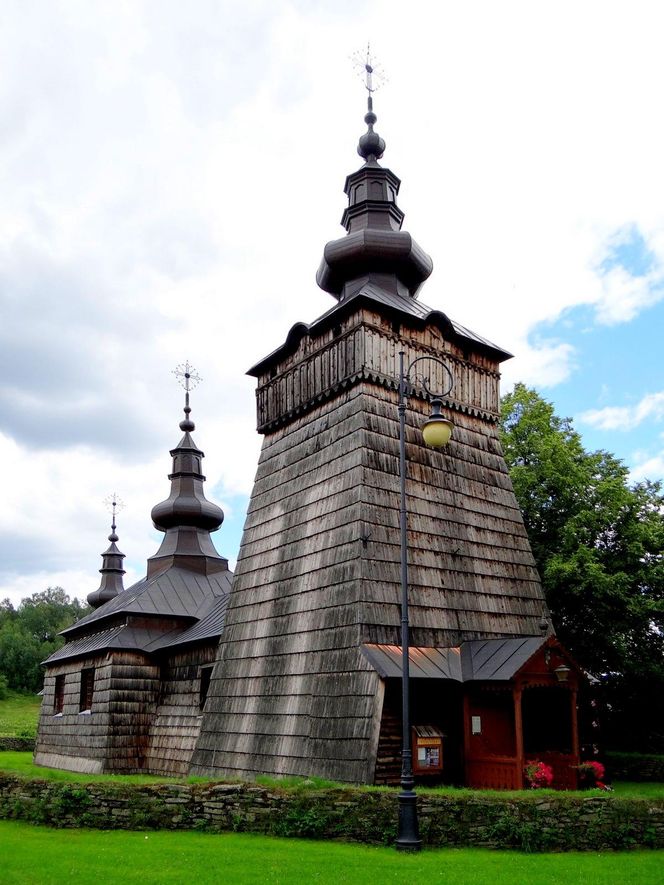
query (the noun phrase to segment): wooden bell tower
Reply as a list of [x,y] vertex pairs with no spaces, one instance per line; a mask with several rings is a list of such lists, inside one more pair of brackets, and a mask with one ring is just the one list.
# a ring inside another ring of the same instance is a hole
[[[414,651],[445,649],[450,662],[463,641],[543,636],[541,623],[548,618],[539,579],[499,442],[499,366],[510,354],[417,300],[419,288],[433,270],[431,259],[402,227],[403,215],[397,204],[400,179],[379,164],[386,144],[374,130],[376,119],[370,100],[358,149],[364,165],[346,179],[345,236],[326,245],[316,281],[337,303],[311,324],[295,324],[282,345],[248,372],[257,378],[257,426],[264,440],[236,569],[228,613],[191,772],[251,778],[257,774],[312,775],[352,782],[374,783],[388,680],[377,665],[376,650],[400,645],[399,487],[397,395],[399,350],[410,360],[429,354],[443,359],[454,375],[454,388],[442,407],[456,425],[451,442],[443,452],[427,449],[418,430],[428,409],[425,389],[416,382],[409,398],[407,417],[411,642]],[[428,379],[431,390],[443,388],[435,373]]]

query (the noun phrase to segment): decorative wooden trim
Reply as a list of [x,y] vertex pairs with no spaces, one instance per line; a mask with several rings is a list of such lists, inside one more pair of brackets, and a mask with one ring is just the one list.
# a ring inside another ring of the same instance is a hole
[[[481,418],[492,423],[499,421],[499,372],[496,364],[490,368],[475,361],[470,361],[449,343],[435,347],[421,340],[415,331],[406,342],[365,319],[330,339],[326,336],[317,342],[306,341],[308,346],[302,346],[277,369],[260,376],[256,393],[257,405],[257,428],[261,434],[275,429],[361,381],[368,381],[382,387],[396,390],[398,373],[395,359],[400,348],[405,348],[407,360],[411,360],[418,356],[442,356],[449,363],[455,379],[454,398],[446,401],[447,408]],[[442,388],[441,368],[432,362],[432,376],[429,382],[430,389]],[[414,384],[411,395],[425,400],[427,396],[421,385]]]

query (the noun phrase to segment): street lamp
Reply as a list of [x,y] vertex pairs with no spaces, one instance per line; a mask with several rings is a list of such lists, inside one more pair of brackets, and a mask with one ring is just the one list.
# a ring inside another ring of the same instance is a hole
[[452,423],[441,415],[442,399],[449,394],[453,385],[452,374],[444,362],[433,356],[416,357],[405,369],[404,359],[405,355],[401,350],[399,365],[400,370],[398,407],[399,419],[401,574],[401,629],[402,663],[402,750],[401,791],[398,796],[399,806],[398,829],[396,844],[398,850],[418,851],[421,847],[417,814],[417,801],[414,786],[410,724],[409,679],[408,553],[407,536],[406,479],[405,420],[407,388],[410,383],[410,374],[417,363],[424,361],[433,362],[442,367],[447,384],[443,391],[435,393],[428,389],[426,379],[422,385],[431,398],[432,414],[422,427],[425,444],[439,448],[445,446],[449,440],[453,427]]

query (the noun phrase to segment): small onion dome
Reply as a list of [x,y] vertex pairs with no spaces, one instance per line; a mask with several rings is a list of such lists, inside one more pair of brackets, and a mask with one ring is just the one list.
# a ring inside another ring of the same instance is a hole
[[368,126],[368,131],[363,135],[360,138],[357,150],[358,154],[368,162],[378,160],[383,156],[386,146],[384,139],[380,137],[378,133],[373,130],[373,126],[377,120],[377,118],[373,110],[369,110],[365,116],[364,119]]
[[111,534],[107,537],[111,544],[102,555],[102,568],[99,570],[102,576],[99,588],[87,596],[87,601],[90,606],[97,608],[112,599],[124,590],[122,575],[126,574],[122,564],[125,556],[118,548],[116,543],[119,539],[116,530],[115,519],[112,525]]
[[168,477],[171,482],[171,490],[168,498],[154,506],[151,513],[153,523],[156,529],[164,532],[177,527],[192,527],[210,532],[215,531],[221,526],[224,516],[222,509],[206,499],[203,489],[205,477],[202,473],[202,459],[205,453],[196,446],[190,434],[196,427],[190,416],[188,393],[184,409],[185,418],[178,424],[184,435],[177,447],[170,451],[173,462],[172,472]]

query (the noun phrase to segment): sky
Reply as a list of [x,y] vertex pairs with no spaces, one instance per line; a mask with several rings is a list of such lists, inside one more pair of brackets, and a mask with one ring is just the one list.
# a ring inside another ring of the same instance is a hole
[[260,448],[255,422],[254,380],[245,371],[281,344],[294,322],[311,322],[334,303],[314,282],[324,243],[341,235],[344,177],[358,167],[366,95],[349,58],[369,41],[388,78],[375,96],[376,128],[388,145],[382,163],[403,179],[399,198],[407,229],[433,258],[434,271],[419,298],[516,355],[503,366],[503,392],[521,380],[553,402],[558,413],[572,418],[588,449],[605,448],[625,460],[633,480],[664,478],[664,374],[660,345],[664,323],[664,53],[664,6],[655,2],[474,0],[429,2],[277,0],[3,0],[0,12],[0,315],[0,597],[14,601],[56,585],[81,598],[96,589],[111,519],[102,501],[115,491],[126,504],[118,517],[119,546],[126,555],[125,587],[140,577],[161,539],[150,522],[150,508],[168,495],[169,449],[178,443],[183,393],[171,371],[188,359],[204,380],[191,395],[196,442],[205,452],[206,494],[222,506],[227,518],[214,539],[219,552],[235,560]]

